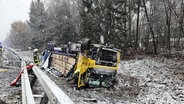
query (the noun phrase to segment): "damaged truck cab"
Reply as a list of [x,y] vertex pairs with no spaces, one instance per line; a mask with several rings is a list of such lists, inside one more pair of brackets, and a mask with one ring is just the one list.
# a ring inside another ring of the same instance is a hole
[[84,50],[83,54],[82,52],[78,53],[76,67],[75,66],[74,78],[78,88],[83,87],[81,86],[97,87],[95,86],[109,87],[113,85],[113,82],[115,79],[116,74],[118,69],[118,65],[120,61],[120,53],[118,49],[113,48],[106,46],[98,44],[92,44],[90,47],[90,49],[84,49]]

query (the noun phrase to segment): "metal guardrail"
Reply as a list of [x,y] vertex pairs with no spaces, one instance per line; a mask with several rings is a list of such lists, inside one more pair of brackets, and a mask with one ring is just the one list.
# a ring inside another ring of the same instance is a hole
[[47,96],[51,104],[74,104],[72,100],[56,85],[41,69],[36,66],[35,66],[32,68],[38,79],[43,88],[44,89]]
[[12,49],[5,47],[4,48],[6,49],[11,52],[13,52],[11,53],[15,55],[22,61],[21,64],[21,68],[23,71],[23,73],[21,75],[21,79],[22,93],[22,104],[35,104],[35,103],[32,91],[30,84],[30,83],[27,70],[26,67],[26,63],[29,61],[26,60]]
[[22,93],[22,104],[35,104],[34,97],[33,99],[33,94],[31,89],[30,82],[28,77],[28,73],[26,68],[26,64],[24,60],[23,62],[22,60],[21,67],[23,71],[22,75],[21,76]]
[[20,60],[24,60],[26,62],[28,61],[26,60],[22,57],[23,56],[17,55],[19,54],[14,51],[14,50],[7,47],[3,47],[8,50],[18,57]]
[[[47,104],[49,99],[49,102],[52,104],[74,104],[72,100],[55,84],[39,67],[35,66],[32,69],[36,77],[34,81],[33,79],[30,85],[30,83],[27,70],[26,67],[26,62],[29,62],[23,58],[23,57],[19,55],[14,51],[11,49],[6,48],[14,54],[18,56],[22,62],[21,63],[21,68],[23,71],[22,75],[21,76],[22,93],[22,104],[35,104],[35,102],[32,91],[31,86],[32,88],[36,79],[38,79],[40,83],[44,90],[45,94],[45,95],[42,99],[40,103],[45,104]],[[45,99],[47,100],[44,100]]]

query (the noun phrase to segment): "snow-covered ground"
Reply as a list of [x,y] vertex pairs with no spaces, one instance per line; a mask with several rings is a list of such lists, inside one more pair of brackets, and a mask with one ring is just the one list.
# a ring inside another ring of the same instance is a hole
[[[21,103],[21,96],[20,98],[21,91],[21,87],[14,87],[16,86],[12,87],[8,85],[16,78],[16,77],[20,71],[21,69],[19,67],[21,63],[20,62],[19,58],[18,58],[10,52],[6,50],[5,50],[2,55],[3,56],[0,56],[1,59],[0,64],[0,104],[17,104]],[[20,84],[20,82],[17,83]]]
[[61,89],[77,104],[184,104],[184,62],[182,61],[178,62],[173,60],[159,57],[154,58],[150,57],[143,57],[143,58],[139,60],[135,59],[127,61],[122,61],[119,68],[117,76],[118,83],[114,85],[115,86],[109,89],[103,88],[93,88],[89,89],[89,88],[81,90],[76,90],[73,86],[72,88],[72,83],[68,83],[64,78],[59,79],[59,80],[52,77],[52,78]]
[[[47,73],[47,74],[65,93],[73,100],[75,104],[184,104],[184,60],[176,61],[172,59],[168,59],[161,57],[153,57],[141,56],[142,58],[135,59],[123,61],[120,64],[119,69],[117,75],[117,83],[111,88],[89,88],[78,90],[76,90],[76,89],[72,82],[68,82],[67,79],[62,77],[60,78],[55,77],[53,74]],[[25,57],[26,57],[31,60],[32,58],[32,52],[30,51],[28,52],[18,52]],[[10,76],[15,76],[18,74],[14,75],[13,74]],[[2,93],[5,95],[6,91]],[[4,97],[0,97],[2,101],[2,99]]]
[[[137,60],[123,61],[120,66],[119,74],[121,74],[128,77],[133,77],[137,79],[138,79],[138,84],[139,92],[138,96],[131,100],[132,103],[136,103],[143,104],[143,103],[148,104],[184,104],[184,62],[177,62],[170,59],[158,58],[152,58],[148,57],[150,58],[146,58],[139,60]],[[122,85],[127,84],[125,83],[121,83]]]

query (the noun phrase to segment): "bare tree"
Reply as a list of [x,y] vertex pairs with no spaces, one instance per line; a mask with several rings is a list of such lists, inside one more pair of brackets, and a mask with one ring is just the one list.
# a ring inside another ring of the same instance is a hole
[[154,48],[154,53],[157,54],[157,45],[156,44],[154,32],[149,18],[148,15],[148,13],[146,5],[145,0],[143,0],[143,3],[145,11],[146,18],[148,23],[149,27],[152,37],[153,44]]
[[137,7],[138,5],[137,10],[137,18],[136,31],[135,44],[135,49],[136,51],[138,47],[139,33],[139,24],[140,10],[141,0],[138,0],[137,3]]
[[14,48],[26,49],[29,45],[30,44],[29,41],[30,43],[29,38],[29,28],[27,24],[21,21],[16,21],[11,24],[11,28],[10,33],[6,39],[6,43],[10,46]]
[[170,52],[171,49],[171,40],[170,42],[171,36],[171,15],[172,11],[169,9],[171,6],[171,1],[169,0],[164,0],[164,5],[166,17],[166,24],[167,28],[166,29],[167,33],[166,38],[167,36],[167,47]]

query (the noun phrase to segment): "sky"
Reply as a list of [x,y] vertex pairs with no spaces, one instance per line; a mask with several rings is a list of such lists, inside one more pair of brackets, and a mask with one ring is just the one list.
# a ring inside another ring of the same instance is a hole
[[15,21],[16,21],[20,20],[24,22],[28,20],[29,18],[29,14],[28,14],[29,12],[30,4],[32,0],[0,0],[0,41],[3,41],[6,37],[10,30],[10,25]]

